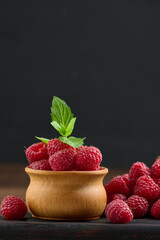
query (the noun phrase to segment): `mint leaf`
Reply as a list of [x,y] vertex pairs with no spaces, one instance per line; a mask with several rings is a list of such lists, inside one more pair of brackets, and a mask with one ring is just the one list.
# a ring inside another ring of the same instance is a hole
[[66,129],[66,134],[65,135],[66,137],[70,135],[71,135],[72,131],[73,131],[76,119],[77,118],[72,118],[68,125]]
[[46,138],[34,136],[37,138],[37,139],[48,144],[48,142],[51,140]]
[[59,98],[55,96],[54,96],[52,101],[51,112],[51,118],[52,120],[51,125],[63,136],[68,137],[72,133],[76,119],[76,118],[73,117],[73,113],[72,113],[70,108],[65,102]]
[[51,124],[62,136],[65,136],[65,132],[66,132],[64,127],[62,125],[60,126],[56,121],[52,121]]
[[[70,108],[64,101],[59,98],[55,96],[54,96],[52,101],[51,112],[51,120],[52,118],[51,124],[62,136],[59,137],[60,141],[61,141],[68,144],[73,147],[77,148],[83,145],[84,139],[86,138],[78,138],[71,136],[76,120],[76,117],[73,117],[73,113],[72,113]],[[71,137],[68,137],[69,136]]]
[[60,136],[59,138],[61,142],[65,143],[73,147],[77,148],[83,145],[84,143],[84,139],[86,138],[78,138],[71,136],[67,138],[68,137],[64,137]]
[[59,98],[55,96],[54,96],[52,101],[51,112],[51,117],[52,121],[55,121],[60,124],[65,128],[67,128],[67,127],[69,123],[73,117],[73,115],[70,108],[65,102],[66,101],[64,101]]

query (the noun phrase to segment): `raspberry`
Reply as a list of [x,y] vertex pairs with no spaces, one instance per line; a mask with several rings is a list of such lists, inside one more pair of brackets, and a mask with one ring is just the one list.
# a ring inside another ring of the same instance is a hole
[[134,186],[136,183],[137,179],[141,176],[145,175],[149,175],[150,177],[150,171],[148,167],[142,162],[137,162],[135,163],[134,163],[130,169],[129,174],[129,179],[131,187],[135,187]]
[[134,188],[134,194],[137,195],[141,196],[147,199],[147,200],[152,199],[157,199],[159,196],[160,191],[159,187],[153,180],[150,176],[145,175],[140,177],[139,177]]
[[28,147],[25,151],[26,156],[29,162],[30,163],[44,159],[48,159],[47,143],[46,145],[44,142],[41,142],[33,144],[32,145]]
[[72,148],[71,146],[67,144],[60,141],[59,139],[55,138],[56,139],[51,139],[48,143],[47,148],[49,155],[50,156],[51,156],[57,152],[64,149],[68,148]]
[[27,211],[27,207],[24,201],[18,197],[12,196],[7,196],[2,200],[1,207],[1,214],[5,219],[16,220],[23,218],[26,215]]
[[152,167],[152,173],[155,177],[160,178],[160,155],[153,164]]
[[151,208],[151,214],[154,218],[159,219],[160,219],[160,199],[156,201]]
[[159,178],[156,178],[152,173],[151,177],[154,181],[157,185],[159,181]]
[[129,207],[128,206],[123,200],[117,199],[118,200],[114,200],[108,204],[105,210],[106,218],[107,216],[108,220],[112,222],[113,223],[125,223],[129,222],[133,219],[133,215]]
[[74,162],[75,162],[74,160],[76,152],[76,149],[72,148],[68,148],[57,152],[51,156],[49,158],[49,163],[52,169],[52,170],[57,171],[66,171],[73,170],[74,168]]
[[125,195],[121,194],[113,194],[112,196],[112,200],[120,199],[121,200],[126,201],[127,199],[127,197]]
[[112,195],[113,197],[112,193],[110,196],[106,191],[107,195],[107,204],[109,204],[112,200],[113,202]]
[[88,147],[86,146],[83,145],[83,146],[76,148],[77,152],[77,153],[82,151]]
[[45,160],[41,160],[31,163],[29,166],[29,168],[37,170],[51,170],[51,168],[48,160],[44,159]]
[[158,179],[156,183],[160,188],[160,179]]
[[125,180],[124,179],[124,174],[123,176],[119,176],[115,177],[107,184],[106,184],[105,188],[108,196],[112,196],[111,195],[119,193],[124,195],[127,196],[129,195],[130,191],[129,187],[127,185]]
[[152,178],[155,183],[160,187],[160,179],[155,177],[155,176],[152,175]]
[[127,203],[133,214],[134,218],[140,218],[144,216],[145,216],[145,215],[147,212],[149,208],[149,204],[147,200],[144,198],[137,195],[133,195],[129,197],[126,203]]
[[122,176],[122,177],[128,187],[130,188],[129,175],[130,174],[125,174],[123,175]]
[[99,168],[100,163],[102,160],[102,155],[99,149],[95,147],[91,146],[89,147],[85,147],[81,148],[81,150],[76,154],[75,159],[76,169],[82,171],[91,171],[98,170]]
[[151,208],[153,205],[157,200],[158,199],[150,199],[149,201],[148,199],[149,205],[149,210],[150,212]]
[[107,204],[108,204],[112,201],[118,199],[125,201],[127,200],[127,197],[125,195],[117,193],[118,194],[108,195],[107,193]]

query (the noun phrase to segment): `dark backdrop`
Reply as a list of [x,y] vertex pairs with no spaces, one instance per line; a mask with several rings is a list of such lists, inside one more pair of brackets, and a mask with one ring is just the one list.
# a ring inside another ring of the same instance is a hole
[[65,100],[71,108],[77,118],[75,129],[73,135],[80,137],[86,137],[85,144],[98,146],[103,154],[103,165],[107,167],[130,167],[134,161],[144,161],[149,167],[160,152],[160,113],[159,109],[160,81],[160,1],[153,0],[125,1],[114,0],[110,1],[103,0],[99,1],[66,1],[58,0],[56,1],[1,1],[0,6],[0,55],[1,89],[0,96],[1,120],[0,124],[1,130],[0,138],[1,142],[0,162],[12,162],[27,163],[24,154],[24,147],[36,142],[35,135],[42,136],[49,138],[58,136],[50,124],[50,109],[52,98],[55,95]]

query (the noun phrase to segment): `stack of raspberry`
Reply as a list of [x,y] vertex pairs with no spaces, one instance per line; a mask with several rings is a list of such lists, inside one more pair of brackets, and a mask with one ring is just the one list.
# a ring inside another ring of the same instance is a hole
[[106,218],[113,223],[125,223],[129,222],[134,218],[141,218],[145,216],[149,216],[150,215],[155,218],[160,219],[160,157],[159,155],[151,167],[151,171],[143,162],[137,162],[132,165],[130,169],[128,174],[125,174],[121,176],[117,176],[112,179],[105,187],[107,194],[107,205],[105,210]]
[[51,139],[47,144],[43,142],[36,143],[28,147],[25,152],[27,158],[30,164],[29,167],[30,168],[38,170],[42,170],[65,171],[95,171],[99,169],[100,164],[102,160],[102,155],[99,149],[93,146],[87,147],[89,146],[82,146],[78,148],[75,148],[67,144],[60,141],[59,139],[55,138],[56,139]]

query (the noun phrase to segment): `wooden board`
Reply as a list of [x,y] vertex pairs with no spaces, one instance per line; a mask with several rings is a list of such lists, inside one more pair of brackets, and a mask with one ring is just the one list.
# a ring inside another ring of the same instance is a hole
[[144,239],[151,240],[149,239],[160,240],[160,220],[151,219],[147,218],[141,219],[135,219],[131,222],[126,224],[110,224],[104,216],[99,219],[90,221],[72,222],[66,222],[48,221],[36,219],[32,218],[28,213],[27,216],[22,220],[17,221],[11,220],[5,220],[0,216],[0,240],[6,240],[10,239],[15,240],[26,240],[30,239],[39,240],[55,239],[53,240],[72,239],[84,239],[93,239],[91,240],[100,239],[109,239],[113,240],[126,239],[134,240],[141,239],[146,240]]

